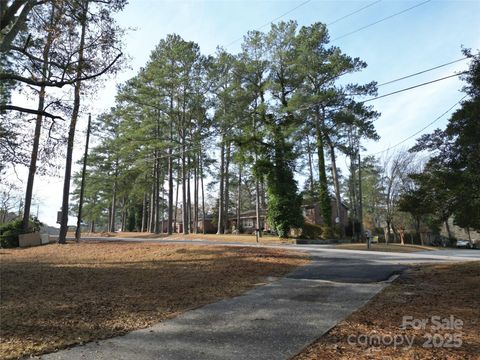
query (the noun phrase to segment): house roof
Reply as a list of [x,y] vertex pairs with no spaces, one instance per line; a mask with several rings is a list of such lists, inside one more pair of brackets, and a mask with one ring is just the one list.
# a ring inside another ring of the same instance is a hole
[[[312,204],[306,204],[302,205],[302,208],[313,208],[320,205],[316,202]],[[350,208],[343,202],[341,202],[341,204],[344,208],[348,210]],[[335,206],[335,202],[337,202],[333,199],[331,199],[331,204]]]

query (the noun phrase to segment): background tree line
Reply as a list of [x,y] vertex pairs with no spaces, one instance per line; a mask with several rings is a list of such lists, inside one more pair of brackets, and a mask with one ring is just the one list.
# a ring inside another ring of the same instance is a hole
[[[361,173],[363,196],[364,224],[371,229],[377,229],[377,233],[384,232],[385,240],[412,241],[424,244],[426,234],[438,235],[441,228],[445,229],[446,237],[454,242],[454,235],[450,228],[452,223],[466,230],[469,237],[471,231],[480,231],[480,177],[477,172],[480,167],[480,106],[480,55],[467,50],[463,50],[465,56],[471,58],[470,67],[463,77],[465,85],[462,90],[465,94],[460,103],[460,107],[451,116],[444,130],[437,129],[431,133],[422,135],[411,149],[390,150],[377,157],[373,156],[366,157],[362,160]],[[358,211],[359,203],[352,184],[358,177],[358,167],[354,167],[343,185],[353,215]],[[405,239],[407,231],[410,239]]]
[[[256,209],[258,222],[259,210],[266,207],[269,225],[281,236],[286,236],[291,228],[301,227],[303,223],[301,207],[303,201],[319,202],[327,226],[333,227],[331,199],[335,199],[339,211],[341,201],[340,175],[336,163],[337,153],[346,154],[356,163],[361,138],[378,138],[372,122],[379,115],[372,108],[354,100],[352,95],[372,95],[376,93],[375,82],[359,85],[342,82],[342,76],[366,68],[365,62],[342,53],[338,47],[330,46],[327,28],[321,23],[300,27],[293,21],[273,24],[269,32],[252,31],[245,36],[240,54],[231,54],[219,47],[214,57],[202,55],[197,44],[187,41],[176,35],[169,35],[156,46],[144,68],[118,90],[115,107],[98,118],[93,134],[102,140],[92,151],[89,161],[85,220],[93,224],[108,224],[108,230],[123,229],[171,233],[181,219],[184,233],[197,232],[199,221],[206,218],[205,205],[205,192],[214,187],[217,192],[214,209],[218,234],[228,231],[227,218],[245,209]],[[310,189],[304,196],[299,190],[294,175],[303,161],[308,162]],[[207,177],[215,184],[205,184]]]
[[[361,59],[349,56],[330,44],[326,26],[320,23],[299,27],[295,21],[272,24],[268,32],[252,31],[246,34],[239,53],[232,54],[220,47],[212,57],[202,54],[198,44],[170,34],[157,45],[144,68],[118,89],[115,106],[95,119],[92,131],[96,144],[89,155],[86,179],[84,221],[89,223],[91,230],[130,230],[172,233],[180,222],[184,233],[197,232],[202,221],[213,214],[218,233],[230,232],[228,219],[235,216],[239,225],[241,211],[256,209],[256,229],[260,230],[260,212],[266,208],[269,226],[280,236],[286,236],[292,228],[301,227],[303,222],[301,206],[318,203],[326,226],[334,230],[336,216],[342,224],[341,204],[348,204],[351,224],[348,234],[361,239],[363,224],[370,228],[383,226],[386,238],[402,238],[405,226],[412,224],[418,235],[422,223],[434,227],[453,216],[457,224],[468,229],[478,229],[478,141],[478,56],[464,52],[473,59],[466,80],[466,98],[445,129],[422,137],[411,151],[390,152],[381,158],[360,157],[363,139],[379,139],[373,124],[380,114],[362,102],[362,97],[376,95],[376,83],[350,84],[343,77],[368,66]],[[3,191],[2,216],[17,207],[23,216],[23,230],[28,231],[35,175],[64,172],[63,198],[60,241],[64,243],[67,230],[68,211],[75,211],[79,193],[80,173],[74,175],[73,205],[69,201],[73,150],[77,123],[85,99],[94,94],[102,76],[116,73],[123,65],[122,42],[123,30],[116,25],[112,14],[123,9],[125,0],[40,1],[12,0],[2,6],[0,28],[0,175],[13,166],[28,166],[29,172],[22,201],[13,200],[12,191]],[[433,154],[423,167],[413,153],[432,150]],[[30,107],[12,102],[13,91],[30,99]],[[348,159],[347,174],[343,175],[337,163],[339,155]],[[304,190],[297,189],[296,173],[306,178]],[[345,236],[345,228],[337,227],[338,235]]]

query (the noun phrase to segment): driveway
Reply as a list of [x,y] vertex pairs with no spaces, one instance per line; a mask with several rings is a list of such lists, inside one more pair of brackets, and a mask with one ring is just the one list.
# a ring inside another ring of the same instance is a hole
[[[252,359],[288,359],[299,352],[353,312],[364,305],[376,294],[388,285],[386,281],[407,268],[406,263],[433,262],[458,260],[456,254],[446,254],[442,257],[429,253],[415,255],[336,250],[309,246],[274,246],[310,252],[312,263],[298,269],[282,279],[275,279],[267,285],[257,287],[238,297],[227,299],[190,311],[146,329],[134,331],[124,336],[88,344],[42,356],[42,359],[165,359],[171,360],[190,359],[231,359],[235,360]],[[231,244],[227,246],[245,246],[245,244]],[[194,243],[211,243],[206,240]]]

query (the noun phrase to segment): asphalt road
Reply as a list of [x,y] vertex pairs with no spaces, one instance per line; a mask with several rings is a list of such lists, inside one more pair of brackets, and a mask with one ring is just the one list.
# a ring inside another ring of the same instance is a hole
[[[283,278],[253,289],[238,297],[227,299],[190,311],[146,329],[134,331],[124,336],[87,344],[43,356],[42,359],[165,359],[169,360],[192,359],[230,359],[234,360],[259,359],[288,359],[299,352],[353,312],[367,303],[370,299],[387,285],[389,279],[407,268],[406,264],[424,262],[457,261],[467,259],[455,253],[398,254],[340,250],[306,246],[274,246],[310,252],[313,262],[298,269]],[[212,244],[207,241],[188,241],[193,243]],[[245,246],[245,244],[231,244],[227,246]]]

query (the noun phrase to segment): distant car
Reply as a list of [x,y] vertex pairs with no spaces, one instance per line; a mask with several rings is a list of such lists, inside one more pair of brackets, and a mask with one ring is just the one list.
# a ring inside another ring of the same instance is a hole
[[468,240],[462,239],[458,239],[456,242],[456,246],[459,247],[464,247],[469,249],[473,248],[477,248],[477,244]]

